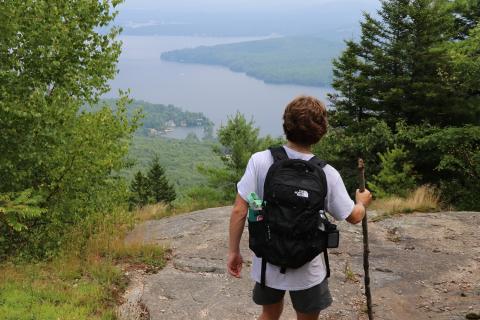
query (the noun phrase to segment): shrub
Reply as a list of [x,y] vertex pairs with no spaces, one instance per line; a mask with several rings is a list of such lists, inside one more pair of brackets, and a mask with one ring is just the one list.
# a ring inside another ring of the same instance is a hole
[[434,145],[440,153],[440,161],[434,169],[447,177],[440,182],[443,199],[451,203],[459,209],[466,210],[480,210],[480,195],[478,191],[480,188],[480,126],[467,126],[462,128],[447,128],[419,140],[419,146]]
[[357,161],[360,156],[365,160],[367,180],[372,175],[377,174],[380,170],[380,161],[378,154],[385,152],[389,147],[393,146],[394,140],[394,134],[385,122],[371,118],[365,120],[360,123],[356,122],[346,127],[330,128],[327,134],[314,148],[314,153],[322,159],[340,171],[348,191],[353,195],[354,191],[358,188],[358,176]]
[[412,126],[400,126],[397,136],[399,140],[407,146],[415,162],[415,170],[423,176],[422,182],[439,185],[443,202],[451,204],[461,210],[480,210],[480,195],[477,190],[480,190],[480,126],[471,126],[443,128]]
[[381,198],[395,195],[400,196],[404,196],[415,187],[416,179],[413,173],[413,164],[406,159],[408,159],[408,155],[403,146],[400,147],[396,146],[392,149],[388,149],[385,153],[379,154],[381,170],[377,175],[373,175],[372,182],[368,182],[368,186],[375,196]]

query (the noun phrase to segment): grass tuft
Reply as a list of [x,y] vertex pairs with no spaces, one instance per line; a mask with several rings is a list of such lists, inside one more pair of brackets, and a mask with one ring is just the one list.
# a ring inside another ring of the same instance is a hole
[[345,281],[356,282],[360,281],[358,280],[356,275],[351,268],[348,262],[346,262],[344,270]]
[[405,198],[397,197],[389,197],[375,200],[372,205],[372,209],[383,212],[383,214],[373,218],[372,221],[378,221],[396,214],[418,212],[432,212],[440,210],[440,198],[437,191],[432,187],[428,185],[425,185],[418,188]]
[[171,208],[168,206],[162,203],[158,203],[158,204],[151,205],[147,205],[143,207],[137,209],[134,214],[140,222],[144,221],[160,219],[166,217],[170,215]]
[[158,205],[141,211],[129,212],[120,209],[108,214],[99,214],[86,220],[79,225],[72,228],[61,253],[51,261],[40,263],[8,263],[0,264],[0,319],[37,319],[114,320],[115,316],[114,309],[128,283],[123,271],[119,265],[128,265],[154,272],[164,267],[168,250],[164,247],[138,242],[125,243],[124,238],[137,222],[145,221],[166,210]]
[[165,248],[157,245],[149,244],[130,244],[128,245],[123,245],[116,248],[112,251],[112,254],[115,259],[120,262],[127,262],[131,264],[145,265],[155,269],[161,269],[165,266],[166,262],[166,255],[169,251]]

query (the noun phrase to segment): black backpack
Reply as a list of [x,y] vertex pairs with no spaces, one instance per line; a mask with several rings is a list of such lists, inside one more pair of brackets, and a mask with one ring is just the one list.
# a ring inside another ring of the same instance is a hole
[[265,275],[267,262],[280,267],[283,274],[289,268],[299,268],[323,252],[327,269],[327,278],[331,275],[328,261],[327,248],[338,247],[338,232],[335,225],[329,222],[324,212],[324,206],[327,193],[327,185],[326,178],[323,168],[327,163],[315,157],[308,161],[297,159],[289,159],[283,147],[269,148],[274,160],[274,162],[268,171],[264,186],[264,193],[263,220],[253,222],[249,220],[249,247],[257,256],[262,258],[261,285],[265,287]]

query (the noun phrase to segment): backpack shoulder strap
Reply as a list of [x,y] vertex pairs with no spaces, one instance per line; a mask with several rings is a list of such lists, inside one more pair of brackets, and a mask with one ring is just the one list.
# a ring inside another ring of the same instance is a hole
[[324,161],[325,160],[320,159],[316,156],[312,157],[309,161],[310,162],[322,169],[328,164]]
[[270,147],[269,149],[271,153],[274,160],[274,163],[281,160],[285,160],[289,159],[289,158],[285,150],[282,146],[278,147]]
[[319,157],[314,156],[308,161],[310,162],[319,168],[318,172],[320,173],[320,177],[324,186],[324,192],[323,196],[325,199],[328,193],[328,186],[327,182],[326,175],[323,169],[327,164],[324,160],[317,158]]
[[[328,185],[327,183],[325,171],[323,170],[327,163],[323,160],[315,156],[308,160],[320,169],[319,170],[321,176],[322,182],[324,185],[324,191],[323,195],[325,199],[328,193]],[[325,277],[330,278],[331,273],[330,268],[327,247],[326,247],[323,252],[324,256],[324,259],[326,267],[326,271],[327,273]],[[327,220],[322,223],[326,223],[330,225],[330,223],[325,214],[325,219]]]

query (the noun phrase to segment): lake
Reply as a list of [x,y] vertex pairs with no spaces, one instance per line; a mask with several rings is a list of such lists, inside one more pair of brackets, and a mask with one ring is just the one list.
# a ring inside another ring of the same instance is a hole
[[[229,116],[233,115],[238,111],[242,113],[249,119],[253,118],[262,135],[270,134],[276,136],[282,135],[282,116],[285,105],[296,96],[303,94],[313,95],[325,101],[327,92],[331,92],[332,88],[325,88],[290,85],[280,85],[266,84],[262,81],[249,77],[244,74],[233,72],[223,67],[179,63],[162,61],[160,57],[162,52],[177,49],[254,40],[259,38],[222,38],[200,37],[144,36],[124,36],[119,39],[123,41],[123,51],[118,65],[119,72],[116,78],[111,82],[112,91],[105,96],[111,98],[117,96],[118,89],[130,89],[130,96],[135,99],[162,104],[171,104],[186,110],[194,112],[202,112],[215,123],[216,127],[226,123]],[[171,137],[182,138],[189,132],[185,130],[180,133],[171,133]]]

